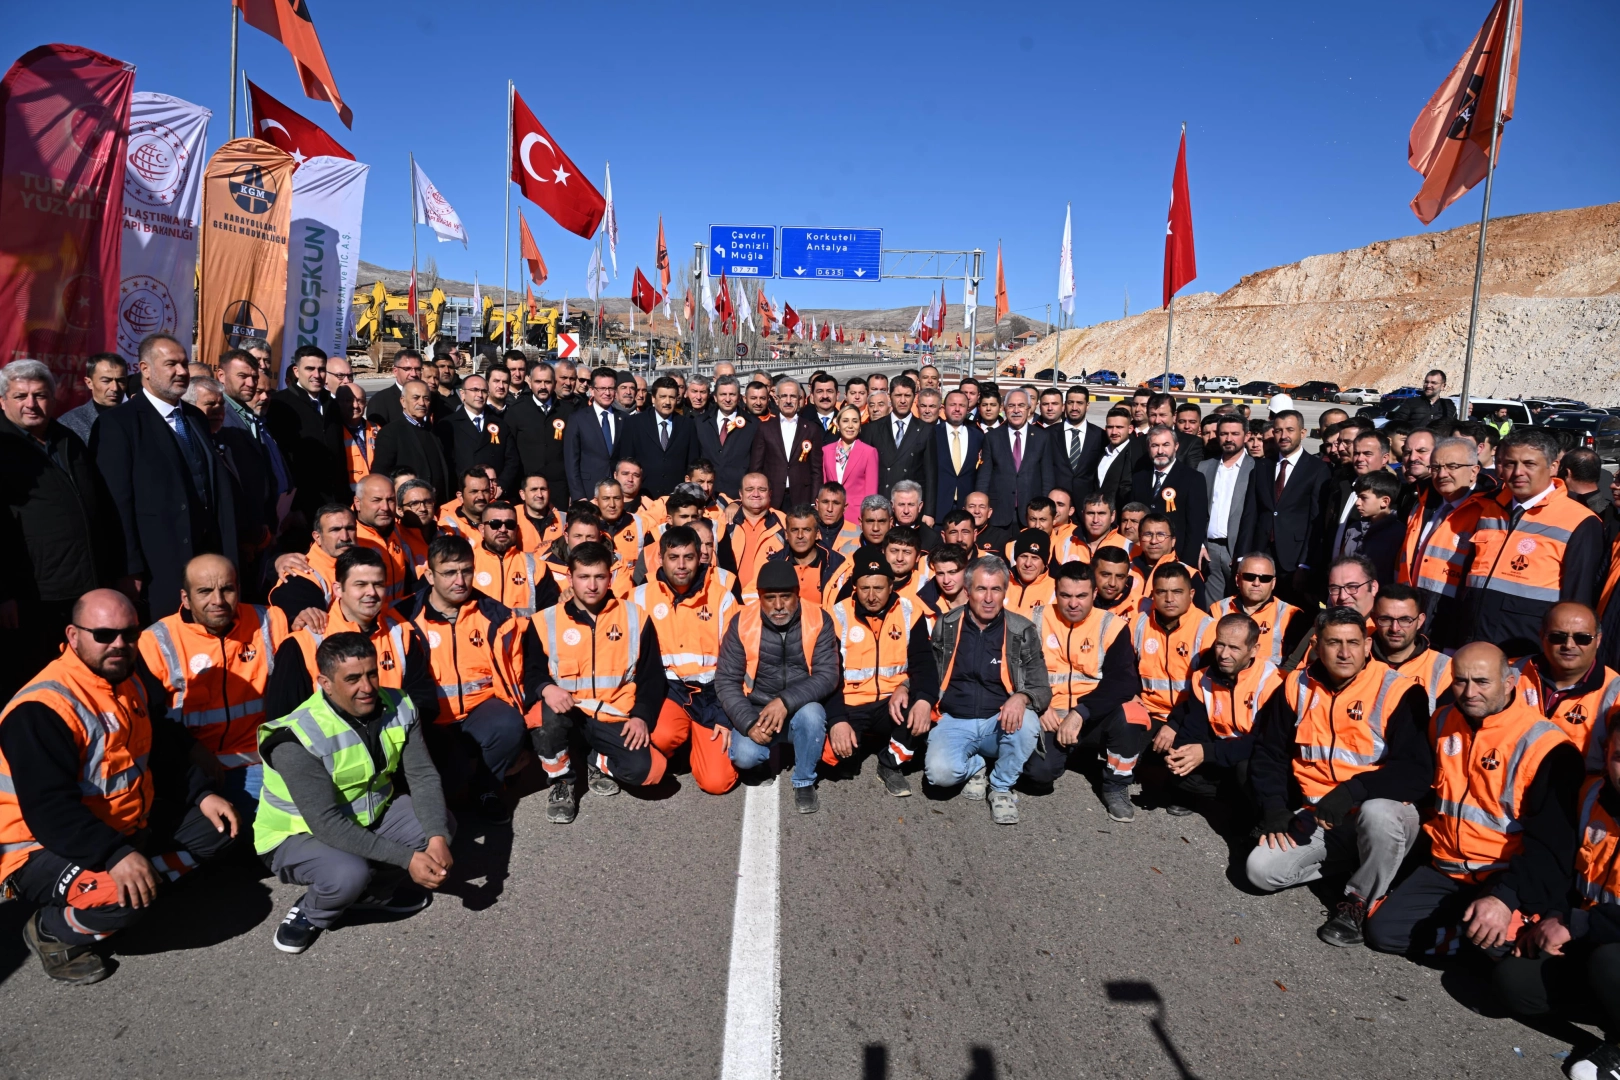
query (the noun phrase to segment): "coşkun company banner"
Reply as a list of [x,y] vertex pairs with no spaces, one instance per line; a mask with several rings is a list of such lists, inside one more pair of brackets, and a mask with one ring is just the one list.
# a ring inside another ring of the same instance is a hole
[[52,44],[35,48],[16,61],[0,83],[0,246],[0,364],[27,357],[46,362],[57,376],[62,404],[84,399],[81,376],[87,356],[115,349],[126,139],[135,71],[131,65],[79,46]]
[[259,341],[268,343],[273,357],[280,354],[287,294],[289,228],[292,214],[294,159],[269,143],[246,137],[225,143],[209,160],[204,181],[198,348],[194,358],[215,363],[226,350]]
[[141,340],[153,332],[173,335],[189,349],[194,341],[194,297],[205,142],[211,112],[206,108],[163,94],[137,91],[132,98],[123,192],[123,234],[117,328],[118,352],[133,362]]
[[331,155],[306,158],[293,176],[293,201],[282,354],[284,371],[297,347],[316,344],[330,356],[344,356],[348,337],[347,315],[351,307],[358,269],[361,228],[368,165]]

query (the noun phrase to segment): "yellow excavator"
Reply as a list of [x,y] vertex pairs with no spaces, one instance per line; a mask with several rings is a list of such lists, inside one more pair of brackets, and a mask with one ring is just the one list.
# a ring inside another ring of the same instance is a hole
[[[356,312],[354,336],[368,346],[380,340],[408,342],[413,338],[408,294],[389,294],[379,280],[368,290],[357,293],[354,302]],[[418,316],[422,321],[423,341],[431,341],[437,336],[438,326],[446,300],[443,290],[436,288],[426,297],[418,299]]]

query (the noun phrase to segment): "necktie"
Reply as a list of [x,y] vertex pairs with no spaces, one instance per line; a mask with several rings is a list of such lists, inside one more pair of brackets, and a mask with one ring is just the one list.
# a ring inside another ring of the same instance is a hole
[[1285,458],[1279,459],[1277,473],[1274,486],[1274,505],[1280,502],[1285,486],[1289,461]]
[[482,433],[484,429],[484,417],[480,415],[474,418],[475,426],[480,433]]
[[954,473],[960,474],[963,468],[964,458],[963,438],[964,434],[961,426],[951,427],[951,453]]
[[1013,432],[1013,459],[1015,468],[1015,472],[1021,470],[1021,466],[1023,453],[1021,440],[1023,435],[1020,429]]
[[1165,479],[1165,473],[1161,472],[1155,471],[1155,477],[1153,490],[1153,494],[1156,499]]
[[897,448],[903,440],[905,430],[905,421],[902,419],[895,419],[894,441]]
[[670,442],[670,431],[669,422],[666,418],[659,421],[660,433],[659,437],[661,449],[667,450]]
[[1078,471],[1080,464],[1082,445],[1081,432],[1079,428],[1071,428],[1069,432],[1069,456],[1072,470]]
[[601,413],[601,423],[604,442],[610,455],[613,449],[613,435],[609,412],[605,410]]
[[175,434],[193,481],[198,497],[208,506],[212,506],[212,494],[209,484],[210,478],[206,458],[196,443],[180,409],[176,408],[169,414],[168,421]]
[[723,447],[726,441],[730,426],[730,420],[726,417],[721,417],[720,421],[719,438],[719,444]]

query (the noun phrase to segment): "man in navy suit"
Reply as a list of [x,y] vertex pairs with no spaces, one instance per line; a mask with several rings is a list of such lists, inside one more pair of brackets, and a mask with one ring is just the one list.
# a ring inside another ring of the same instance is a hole
[[1324,490],[1331,478],[1330,468],[1319,458],[1304,451],[1305,425],[1301,412],[1284,409],[1271,418],[1278,458],[1257,461],[1249,482],[1245,500],[1242,534],[1238,547],[1240,554],[1258,550],[1273,557],[1279,576],[1277,595],[1291,601],[1305,598],[1311,569],[1310,556],[1318,540],[1319,510]]
[[1002,399],[1006,422],[987,432],[983,445],[983,460],[976,477],[975,490],[988,494],[992,509],[991,524],[1003,529],[1022,522],[1027,501],[1036,496],[1046,497],[1054,487],[1073,491],[1074,479],[1067,457],[1060,451],[1060,432],[1030,423],[1031,403],[1027,390],[1013,389]]
[[1177,559],[1191,567],[1198,569],[1208,527],[1209,501],[1204,480],[1194,467],[1177,458],[1177,432],[1166,424],[1154,424],[1145,435],[1146,455],[1133,472],[1131,499],[1149,506],[1153,512],[1162,514],[1172,522],[1177,540]]
[[654,499],[666,496],[684,479],[688,466],[700,456],[696,426],[692,417],[675,414],[675,409],[680,399],[679,385],[670,376],[661,376],[653,382],[649,400],[652,407],[630,417],[615,452],[616,460],[635,460],[643,468],[642,495]]
[[596,368],[591,377],[591,402],[568,416],[564,434],[564,464],[570,494],[576,498],[588,498],[599,481],[611,476],[615,459],[615,450],[623,436],[628,416],[615,407],[616,374],[612,368]]
[[1066,393],[1063,422],[1053,428],[1060,431],[1063,444],[1060,450],[1068,459],[1075,482],[1076,505],[1100,486],[1097,475],[1106,440],[1103,429],[1087,420],[1087,411],[1090,403],[1089,392],[1085,387],[1070,387]]
[[902,375],[889,384],[890,415],[870,422],[862,429],[861,439],[877,449],[879,460],[878,494],[888,496],[896,483],[906,479],[915,482],[926,492],[933,486],[935,463],[930,452],[930,425],[917,419],[911,412],[915,397],[915,385],[910,377]]
[[801,392],[795,380],[784,376],[775,383],[777,415],[761,423],[752,444],[750,471],[764,473],[770,485],[772,507],[783,511],[800,504],[814,502],[822,483],[823,465],[822,447],[828,436],[819,423],[801,410]]
[[978,425],[966,422],[969,409],[967,395],[959,390],[952,390],[945,396],[942,419],[934,425],[933,446],[937,479],[926,500],[925,513],[937,523],[953,510],[961,509],[967,497],[975,488],[984,434]]
[[757,435],[759,420],[741,405],[741,389],[734,375],[723,375],[715,380],[713,391],[714,414],[698,423],[700,456],[713,463],[716,469],[715,491],[732,499],[739,498],[742,478],[750,470],[753,441]]

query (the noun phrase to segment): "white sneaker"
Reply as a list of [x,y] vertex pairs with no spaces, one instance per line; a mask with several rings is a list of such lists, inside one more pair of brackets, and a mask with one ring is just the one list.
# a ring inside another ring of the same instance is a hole
[[975,800],[985,800],[988,783],[988,775],[986,767],[982,767],[965,782],[961,792],[964,798]]

